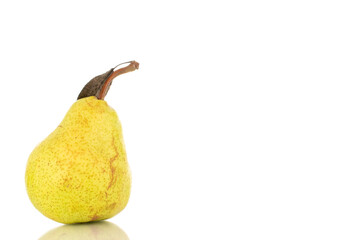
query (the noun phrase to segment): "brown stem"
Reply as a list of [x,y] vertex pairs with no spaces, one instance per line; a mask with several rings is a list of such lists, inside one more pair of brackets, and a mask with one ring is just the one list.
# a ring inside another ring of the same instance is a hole
[[140,64],[135,61],[131,61],[128,66],[124,67],[112,72],[103,85],[100,91],[99,98],[100,100],[104,100],[104,99],[111,84],[113,79],[122,74],[128,73],[138,69]]
[[[113,79],[118,76],[125,73],[134,71],[135,70],[139,68],[139,64],[135,61],[129,61],[131,62],[126,62],[118,65],[105,73],[95,77],[86,84],[80,93],[78,97],[78,99],[85,98],[90,96],[94,96],[103,101],[109,89]],[[118,66],[124,64],[126,64],[129,63],[127,66],[114,71]]]

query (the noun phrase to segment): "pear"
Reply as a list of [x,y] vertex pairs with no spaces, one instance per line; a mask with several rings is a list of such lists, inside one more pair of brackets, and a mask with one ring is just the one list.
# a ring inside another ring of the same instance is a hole
[[139,63],[131,61],[128,66],[115,70],[117,66],[107,72],[92,79],[83,89],[79,95],[77,101],[73,104],[60,124],[50,135],[37,146],[30,155],[26,166],[25,181],[28,195],[33,205],[45,216],[58,222],[68,224],[97,221],[111,218],[124,209],[129,200],[131,184],[131,174],[126,155],[121,124],[114,109],[110,107],[104,99],[114,78],[118,75],[138,69]]

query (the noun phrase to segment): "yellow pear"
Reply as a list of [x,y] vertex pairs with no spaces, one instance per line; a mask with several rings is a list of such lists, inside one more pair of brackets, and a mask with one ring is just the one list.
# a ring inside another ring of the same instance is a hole
[[92,79],[81,92],[77,101],[73,104],[60,124],[50,135],[37,146],[30,155],[26,168],[25,179],[28,196],[33,204],[42,214],[55,221],[68,224],[103,220],[113,217],[125,208],[129,199],[131,184],[131,176],[126,154],[122,133],[122,128],[116,112],[107,103],[104,98],[114,78],[118,75],[138,69],[139,64],[133,60],[128,66],[117,70],[112,69],[107,72]]

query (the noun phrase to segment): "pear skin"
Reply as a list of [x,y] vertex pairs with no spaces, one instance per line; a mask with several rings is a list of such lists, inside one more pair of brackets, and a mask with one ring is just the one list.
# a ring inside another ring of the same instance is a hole
[[103,220],[113,217],[125,208],[129,200],[131,185],[131,174],[126,155],[121,124],[115,111],[104,100],[94,96],[88,96],[78,100],[73,104],[60,124],[54,131],[33,150],[28,160],[25,176],[26,189],[29,197],[34,206],[45,216],[58,222],[68,224]]

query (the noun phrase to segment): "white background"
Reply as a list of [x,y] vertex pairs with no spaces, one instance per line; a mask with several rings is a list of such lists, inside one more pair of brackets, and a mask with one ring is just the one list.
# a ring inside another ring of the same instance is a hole
[[1,74],[0,163],[0,239],[38,239],[50,230],[62,225],[44,217],[33,207],[26,194],[24,176],[27,159],[34,147],[56,128],[88,80],[122,62],[136,60],[141,64],[138,71],[117,77],[105,100],[117,111],[123,126],[124,136],[133,177],[132,194],[127,208],[109,221],[121,228],[132,239],[360,239],[360,116],[359,112],[360,94],[360,9],[358,1],[305,0],[301,1],[234,1],[230,0],[214,1],[189,0],[175,1],[156,0],[146,1],[1,1],[0,6],[0,70]]

